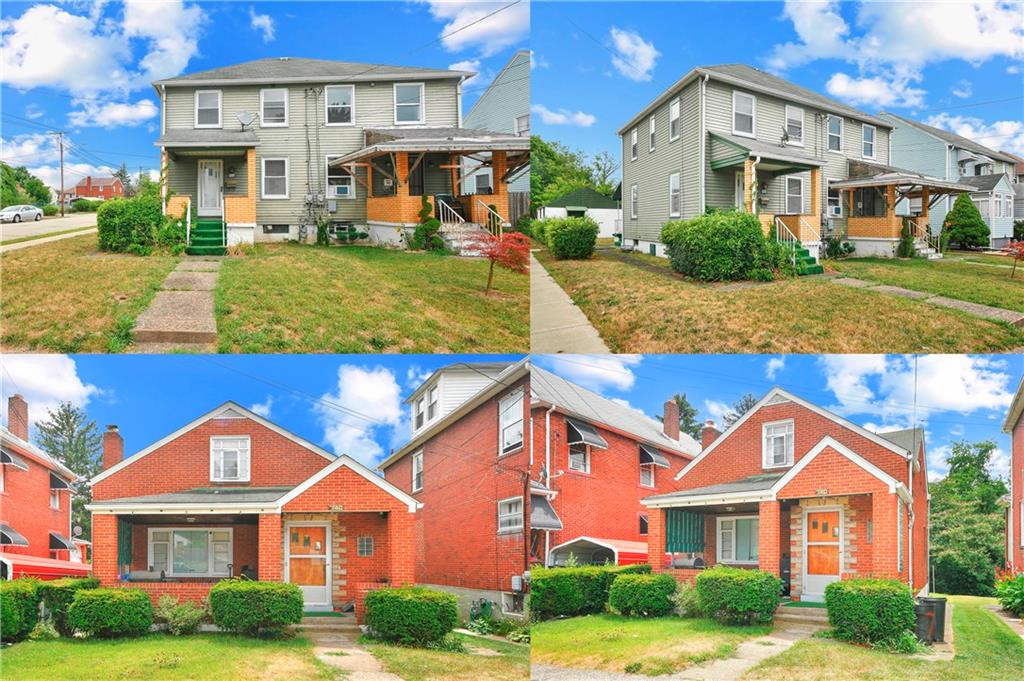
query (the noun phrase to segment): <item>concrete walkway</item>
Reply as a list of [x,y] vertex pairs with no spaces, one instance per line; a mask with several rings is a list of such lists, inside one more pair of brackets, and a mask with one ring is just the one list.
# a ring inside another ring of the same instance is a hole
[[879,284],[873,282],[851,277],[841,277],[830,280],[836,284],[896,296],[919,300],[926,303],[943,307],[962,311],[972,315],[993,321],[1003,322],[1020,327],[1024,326],[1024,313],[946,297],[899,287]]
[[0,245],[0,253],[4,253],[62,240],[96,233],[97,229],[93,228],[68,233],[45,237],[4,245]]
[[380,661],[357,642],[361,631],[351,617],[305,617],[300,625],[302,634],[313,642],[315,658],[342,673],[347,681],[401,681],[401,677],[385,671]]
[[219,273],[220,261],[215,259],[189,259],[181,261],[168,276],[147,309],[136,320],[131,351],[137,353],[204,352],[214,352],[217,335],[213,293]]
[[531,352],[541,354],[569,353],[576,354],[609,354],[610,350],[584,314],[531,253],[530,261],[531,267]]

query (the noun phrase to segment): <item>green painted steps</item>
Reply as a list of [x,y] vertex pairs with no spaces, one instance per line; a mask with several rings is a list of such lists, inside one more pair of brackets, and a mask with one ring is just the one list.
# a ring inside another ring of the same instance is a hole
[[794,249],[796,264],[796,271],[798,276],[804,276],[814,274],[820,274],[824,273],[823,266],[816,262],[814,258],[810,255],[809,249],[804,248],[798,243]]
[[226,254],[226,245],[224,240],[225,232],[225,226],[223,222],[218,220],[196,220],[193,224],[190,231],[190,242],[184,251],[190,255],[198,255],[217,256]]

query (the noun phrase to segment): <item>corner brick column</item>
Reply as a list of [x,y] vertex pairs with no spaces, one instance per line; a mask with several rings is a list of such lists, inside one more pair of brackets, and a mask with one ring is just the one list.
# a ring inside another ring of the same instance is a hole
[[754,173],[754,160],[747,158],[744,163],[744,179],[743,183],[744,191],[743,204],[745,212],[757,214],[757,211],[753,203],[753,190],[756,179]]
[[247,186],[247,202],[251,215],[251,221],[255,224],[256,218],[256,174],[257,176],[256,153],[254,147],[247,149],[246,156]]
[[872,539],[873,555],[872,573],[878,577],[896,577],[898,573],[896,506],[898,499],[894,493],[872,493],[872,511],[873,533]]
[[666,536],[665,509],[655,508],[648,511],[648,559],[652,567],[652,572],[662,572],[666,571],[664,556],[666,547]]
[[93,576],[99,578],[102,586],[111,586],[116,584],[119,571],[117,563],[118,533],[118,527],[117,516],[110,514],[93,514],[92,523],[92,533],[93,549],[92,560]]
[[886,201],[887,205],[886,222],[889,227],[890,232],[889,237],[898,238],[901,231],[901,225],[895,213],[896,202],[895,195],[895,188],[892,184],[886,186]]
[[387,529],[387,537],[389,553],[389,575],[390,583],[395,586],[410,585],[415,584],[415,514],[402,510],[393,510],[388,514]]
[[821,212],[821,174],[822,172],[820,167],[816,167],[811,170],[810,180],[811,188],[811,194],[810,215],[815,216],[820,216]]
[[507,170],[507,152],[501,151],[492,152],[492,190],[496,195],[495,204],[499,213],[507,220],[510,214],[507,182],[502,179]]
[[407,152],[400,152],[395,155],[394,169],[395,179],[395,188],[397,196],[406,197],[410,196],[407,178],[409,166],[409,156]]
[[777,576],[780,574],[780,561],[781,557],[780,546],[780,503],[776,501],[767,501],[759,503],[759,555],[758,566],[760,570],[771,573]]
[[921,209],[921,215],[927,225],[929,214],[930,191],[928,186],[922,186]]
[[263,581],[283,581],[283,526],[281,513],[264,513],[259,515],[258,536],[258,580]]

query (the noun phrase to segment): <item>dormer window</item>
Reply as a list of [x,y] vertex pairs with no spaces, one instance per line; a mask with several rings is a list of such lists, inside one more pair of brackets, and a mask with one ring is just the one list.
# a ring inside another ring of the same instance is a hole
[[428,390],[427,405],[427,421],[429,422],[434,420],[438,414],[438,386],[435,385]]
[[210,479],[214,482],[247,482],[250,478],[250,436],[243,436],[221,437],[211,437],[211,450]]
[[425,409],[425,398],[421,397],[416,401],[414,409],[415,415],[415,427],[417,430],[423,427],[425,416],[424,407]]
[[788,420],[763,424],[763,468],[780,468],[792,466],[794,458],[794,420]]

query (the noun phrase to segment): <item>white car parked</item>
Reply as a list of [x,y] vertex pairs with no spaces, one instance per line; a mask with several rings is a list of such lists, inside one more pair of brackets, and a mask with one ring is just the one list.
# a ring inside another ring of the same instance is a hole
[[40,208],[30,205],[14,205],[3,208],[0,212],[0,222],[12,222],[16,223],[29,220],[37,221],[41,220],[43,216],[43,212]]

